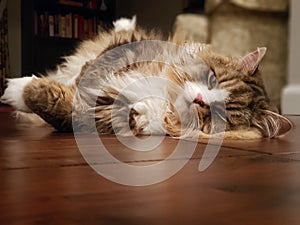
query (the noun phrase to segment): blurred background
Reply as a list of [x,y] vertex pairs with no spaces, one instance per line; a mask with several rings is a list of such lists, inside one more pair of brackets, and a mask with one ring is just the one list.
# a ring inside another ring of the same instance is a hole
[[[282,98],[284,98],[284,104],[291,102],[284,106],[289,108],[298,105],[288,99],[294,98],[297,102],[300,97],[300,88],[294,84],[300,84],[297,67],[297,62],[300,50],[297,51],[296,36],[300,37],[296,22],[299,16],[296,11],[300,10],[299,1],[295,0],[171,0],[154,0],[150,1],[128,0],[1,0],[0,6],[1,19],[0,23],[1,45],[1,72],[0,76],[1,86],[0,92],[3,92],[5,78],[22,76],[45,71],[54,68],[57,63],[61,62],[61,57],[72,53],[74,49],[81,41],[92,37],[97,33],[99,25],[109,27],[113,20],[122,17],[131,17],[136,14],[139,25],[148,28],[158,28],[166,35],[186,35],[188,39],[210,44],[216,51],[235,56],[241,56],[260,47],[266,46],[268,50],[260,68],[263,74],[266,87],[272,101],[278,106],[282,106]],[[293,88],[284,88],[293,82]],[[291,110],[300,114],[299,108]],[[284,112],[290,113],[289,109]]]

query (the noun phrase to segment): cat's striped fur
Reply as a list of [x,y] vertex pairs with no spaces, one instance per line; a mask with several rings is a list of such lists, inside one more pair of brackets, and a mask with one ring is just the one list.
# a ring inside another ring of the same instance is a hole
[[[201,138],[208,138],[226,129],[225,137],[237,139],[248,139],[266,137],[275,137],[287,132],[292,126],[289,120],[278,114],[277,110],[272,106],[265,90],[263,82],[258,66],[266,51],[266,48],[260,48],[242,58],[232,58],[215,53],[199,43],[190,43],[180,40],[169,38],[167,42],[162,42],[163,38],[157,31],[146,31],[140,28],[135,28],[135,19],[124,24],[129,24],[129,28],[111,30],[101,34],[93,40],[84,41],[73,55],[66,57],[66,61],[55,70],[40,78],[33,77],[25,82],[23,78],[15,79],[8,81],[8,86],[1,100],[12,105],[18,110],[37,115],[60,131],[71,131],[75,129],[86,131],[92,130],[95,125],[99,133],[116,133],[122,135],[154,134],[159,135],[165,134],[176,137],[185,137],[191,135],[197,135]],[[23,90],[17,100],[14,94],[14,86]]]

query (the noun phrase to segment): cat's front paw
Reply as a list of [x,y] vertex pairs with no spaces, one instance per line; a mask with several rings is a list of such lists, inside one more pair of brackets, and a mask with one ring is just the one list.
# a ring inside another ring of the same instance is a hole
[[163,124],[163,120],[162,120],[165,110],[165,106],[164,108],[165,103],[163,100],[159,99],[148,99],[143,101],[135,103],[132,108],[136,113],[134,116],[137,128],[140,132],[140,134],[147,135],[163,135],[165,134],[165,130]]
[[18,78],[8,79],[7,87],[5,90],[3,95],[0,99],[1,102],[12,106],[17,110],[25,112],[31,112],[31,111],[26,105],[24,101],[23,94],[24,89],[26,85],[32,81],[34,79],[39,79],[33,75],[32,77],[26,77]]

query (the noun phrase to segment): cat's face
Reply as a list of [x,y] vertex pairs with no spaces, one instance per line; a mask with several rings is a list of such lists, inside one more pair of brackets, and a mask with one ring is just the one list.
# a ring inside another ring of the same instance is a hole
[[[248,54],[243,58],[235,59],[217,54],[210,51],[204,51],[199,53],[200,60],[199,63],[205,63],[208,67],[203,67],[197,72],[194,71],[189,74],[184,75],[188,77],[182,85],[185,92],[183,93],[186,104],[194,108],[197,115],[198,125],[197,129],[205,133],[218,132],[218,124],[225,124],[224,130],[240,130],[252,127],[258,128],[264,137],[275,137],[288,131],[291,127],[290,121],[278,114],[276,109],[272,107],[266,92],[260,72],[258,70],[258,66],[266,52],[266,48],[258,48],[257,50]],[[191,117],[191,113],[186,115]]]

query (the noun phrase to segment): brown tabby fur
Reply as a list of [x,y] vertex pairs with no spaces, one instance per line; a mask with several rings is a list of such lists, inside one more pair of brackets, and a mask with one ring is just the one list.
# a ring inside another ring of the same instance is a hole
[[250,126],[254,126],[258,128],[264,137],[274,137],[288,131],[292,127],[290,121],[278,114],[278,110],[271,103],[266,91],[260,71],[258,69],[258,65],[251,70],[244,71],[245,67],[243,60],[239,59],[234,59],[222,56],[218,54],[207,51],[208,52],[202,52],[202,58],[216,74],[218,82],[218,87],[222,89],[230,90],[230,96],[226,100],[226,110],[228,126],[227,130],[235,130],[244,129]]
[[[261,74],[258,69],[258,64],[252,68],[244,69],[249,65],[241,59],[235,59],[221,55],[208,50],[197,52],[199,58],[205,62],[214,72],[218,82],[217,87],[229,91],[230,95],[226,100],[226,138],[249,139],[263,137],[273,137],[286,133],[291,127],[291,123],[285,118],[278,114],[277,110],[272,106],[265,90]],[[68,87],[51,79],[51,74],[46,78],[35,79],[26,86],[23,95],[26,105],[35,113],[58,130],[63,131],[71,131],[74,124],[89,129],[89,125],[76,121],[72,123],[72,117],[78,112],[87,111],[90,106],[87,102],[88,96],[83,94],[79,95],[75,95],[77,85],[97,58],[89,61],[83,66],[80,75],[76,81],[76,85]],[[96,53],[99,57],[106,52],[116,47],[127,43],[145,40],[163,40],[162,36],[158,33],[154,31],[148,32],[142,29],[138,29],[133,31],[121,32],[116,33],[112,31],[105,33],[93,40],[85,41],[78,49],[75,55],[85,54],[90,51]],[[171,66],[167,70],[165,65],[158,63],[146,63],[135,63],[123,68],[115,74],[120,77],[128,71],[137,70],[145,74],[149,73],[156,74],[166,68],[168,78],[173,82],[182,87],[185,81],[194,81],[190,75]],[[111,122],[111,113],[113,101],[118,94],[115,89],[106,89],[107,96],[98,97],[96,112],[96,122],[97,128],[100,133],[113,133]],[[170,103],[169,107],[170,111],[165,113],[164,122],[164,126],[168,135],[179,137],[183,135],[184,131],[180,120],[175,108]],[[206,105],[202,106],[196,104],[198,114],[200,122],[200,138],[208,138],[215,135],[210,133],[212,130],[210,113],[210,107]],[[139,134],[140,129],[136,124],[137,111],[131,108],[129,118],[129,125],[131,130],[134,135]],[[183,46],[185,42],[170,40],[172,41]],[[74,98],[79,100],[75,106],[72,105]],[[170,93],[171,100],[176,94],[177,93]],[[63,70],[66,65],[61,65],[60,69]]]

